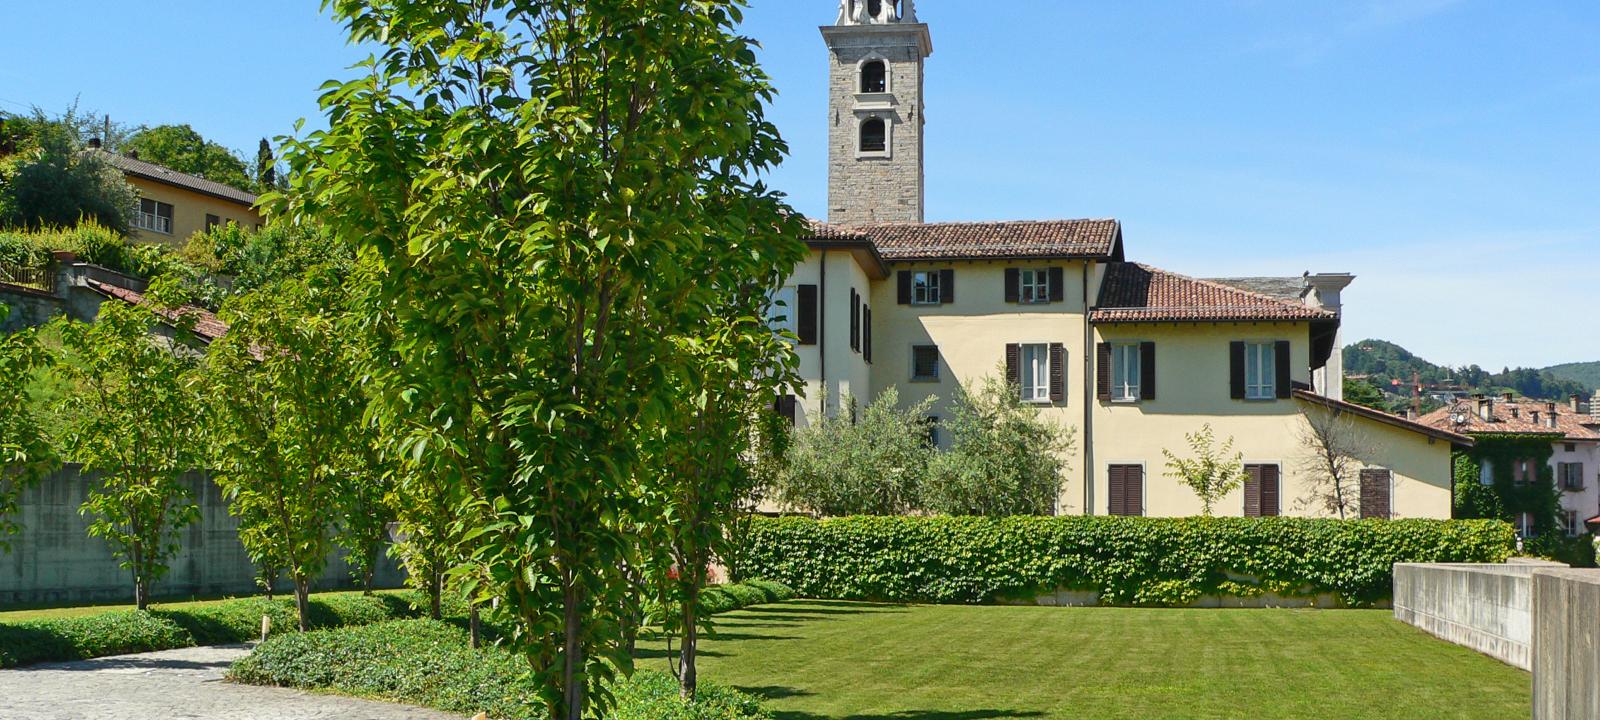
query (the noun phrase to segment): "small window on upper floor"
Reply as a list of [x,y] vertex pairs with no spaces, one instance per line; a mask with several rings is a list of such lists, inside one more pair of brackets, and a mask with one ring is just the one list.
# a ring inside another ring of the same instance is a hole
[[859,148],[861,152],[885,152],[887,142],[885,121],[880,118],[870,118],[862,122],[860,129]]
[[860,77],[860,93],[881,93],[886,92],[886,70],[885,63],[881,60],[871,60],[862,65]]
[[141,197],[139,207],[134,217],[134,226],[140,229],[166,234],[172,234],[173,228],[174,207],[170,204]]

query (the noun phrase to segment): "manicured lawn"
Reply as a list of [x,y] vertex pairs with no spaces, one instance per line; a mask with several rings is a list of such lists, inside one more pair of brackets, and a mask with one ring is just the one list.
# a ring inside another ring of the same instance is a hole
[[[719,638],[703,642],[702,677],[759,694],[778,718],[788,720],[975,720],[991,718],[1039,718],[1083,720],[1133,718],[1505,718],[1526,717],[1530,706],[1530,675],[1473,652],[1438,640],[1392,619],[1389,611],[1343,611],[907,606],[835,602],[797,601],[749,608],[717,617]],[[657,642],[641,649],[643,668],[664,668],[663,647]]]
[[[106,612],[133,609],[133,604],[131,600],[127,603],[106,605],[80,605],[60,607],[27,607],[26,609],[0,610],[0,623],[8,623],[32,620],[57,619],[93,615]],[[217,604],[238,597],[252,597],[250,596],[230,596],[230,597],[170,602],[152,601],[151,608],[172,610],[187,609]],[[313,597],[327,597],[345,595],[359,595],[360,591],[314,592]],[[276,597],[293,598],[293,593],[279,593]],[[381,593],[402,592],[398,590],[377,590]]]

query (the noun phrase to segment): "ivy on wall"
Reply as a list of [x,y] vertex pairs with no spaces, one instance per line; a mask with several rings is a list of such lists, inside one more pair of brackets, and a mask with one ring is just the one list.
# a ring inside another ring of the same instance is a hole
[[[1473,435],[1477,445],[1457,455],[1454,468],[1455,486],[1455,518],[1501,519],[1514,524],[1522,513],[1531,513],[1535,538],[1524,545],[1531,551],[1543,554],[1555,554],[1559,546],[1566,544],[1565,532],[1561,518],[1560,491],[1555,485],[1554,470],[1548,465],[1554,450],[1553,437],[1500,434]],[[1515,482],[1514,462],[1532,460],[1538,472],[1537,480],[1519,484]],[[1491,469],[1492,485],[1482,484],[1482,467],[1487,461]]]

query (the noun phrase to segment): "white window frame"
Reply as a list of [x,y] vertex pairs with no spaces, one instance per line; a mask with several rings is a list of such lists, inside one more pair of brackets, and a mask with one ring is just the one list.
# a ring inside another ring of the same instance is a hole
[[1577,510],[1563,509],[1563,517],[1566,534],[1569,538],[1578,536],[1582,534],[1581,521]]
[[1050,403],[1050,347],[1048,343],[1022,343],[1020,347],[1019,379],[1020,391],[1020,398],[1023,402],[1038,403]]
[[768,326],[775,332],[781,333],[786,332],[797,337],[797,319],[795,309],[797,305],[797,290],[795,286],[787,285],[772,291],[766,319]]
[[1041,304],[1050,302],[1049,270],[1045,268],[1035,269],[1020,269],[1019,275],[1018,294],[1018,301],[1023,304]]
[[1111,398],[1112,402],[1130,403],[1139,401],[1142,394],[1142,364],[1141,345],[1137,342],[1121,342],[1112,344],[1112,379]]
[[913,271],[911,277],[911,304],[929,306],[942,304],[942,289],[940,283],[940,271],[933,270],[931,271]]
[[1269,400],[1276,399],[1277,392],[1276,343],[1268,341],[1259,342],[1245,342],[1245,400]]
[[1516,533],[1519,538],[1527,539],[1535,537],[1535,532],[1536,526],[1532,512],[1523,512],[1518,514],[1516,522]]
[[[892,158],[894,124],[889,118],[874,114],[859,117],[857,124],[857,133],[855,139],[856,158]],[[884,128],[884,146],[882,150],[869,150],[863,149],[862,134],[865,124],[869,121],[875,119],[881,121]]]
[[[874,52],[861,59],[856,66],[856,94],[870,96],[892,93],[891,65],[886,57],[881,54]],[[864,88],[864,72],[867,65],[873,62],[881,63],[884,70],[884,89],[880,91],[869,91]]]
[[[937,382],[940,378],[940,372],[939,367],[941,359],[937,345],[929,344],[912,345],[910,356],[910,374],[912,382]],[[919,349],[931,348],[934,354],[933,372],[929,375],[918,375],[917,370],[917,354]]]
[[[148,198],[139,198],[139,208],[135,212],[134,226],[140,229],[168,235],[172,235],[175,209],[171,204]],[[167,211],[165,217],[160,213],[164,205]],[[150,203],[150,211],[145,210],[145,203]]]

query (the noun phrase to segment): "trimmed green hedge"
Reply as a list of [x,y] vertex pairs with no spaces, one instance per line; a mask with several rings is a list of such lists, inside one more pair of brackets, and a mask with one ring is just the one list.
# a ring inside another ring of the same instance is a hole
[[1059,589],[1099,592],[1101,603],[1125,605],[1188,605],[1205,596],[1255,597],[1269,592],[1292,598],[1330,594],[1352,606],[1372,605],[1392,595],[1392,564],[1399,562],[1503,562],[1516,548],[1513,528],[1500,521],[1373,520],[1350,521],[1285,518],[1138,518],[1073,516],[1069,517],[851,517],[817,520],[797,517],[756,519],[743,552],[743,570],[790,585],[804,598],[977,604],[1026,597]]
[[702,594],[702,602],[705,613],[712,615],[758,604],[784,601],[794,598],[796,594],[794,590],[780,583],[762,580],[751,580],[736,584],[719,585],[706,588]]
[[[245,598],[181,609],[125,610],[71,618],[0,623],[0,669],[41,662],[75,660],[121,654],[155,651],[200,645],[237,643],[259,639],[262,615],[271,616],[273,635],[297,631],[298,618],[292,599]],[[311,597],[311,625],[321,628],[375,623],[425,614],[425,599],[414,593],[381,593],[370,596],[350,594]]]
[[[527,679],[527,661],[493,645],[475,650],[469,646],[466,632],[455,624],[426,620],[405,620],[366,626],[290,635],[270,640],[233,665],[229,677],[243,683],[324,690],[422,705],[467,716],[481,711],[498,720],[542,719],[548,716],[539,703],[537,690]],[[669,676],[652,672],[639,672],[615,688],[618,705],[611,717],[615,720],[766,720],[770,717],[751,696],[708,683],[701,684],[696,702],[691,706],[678,699],[676,682]]]

